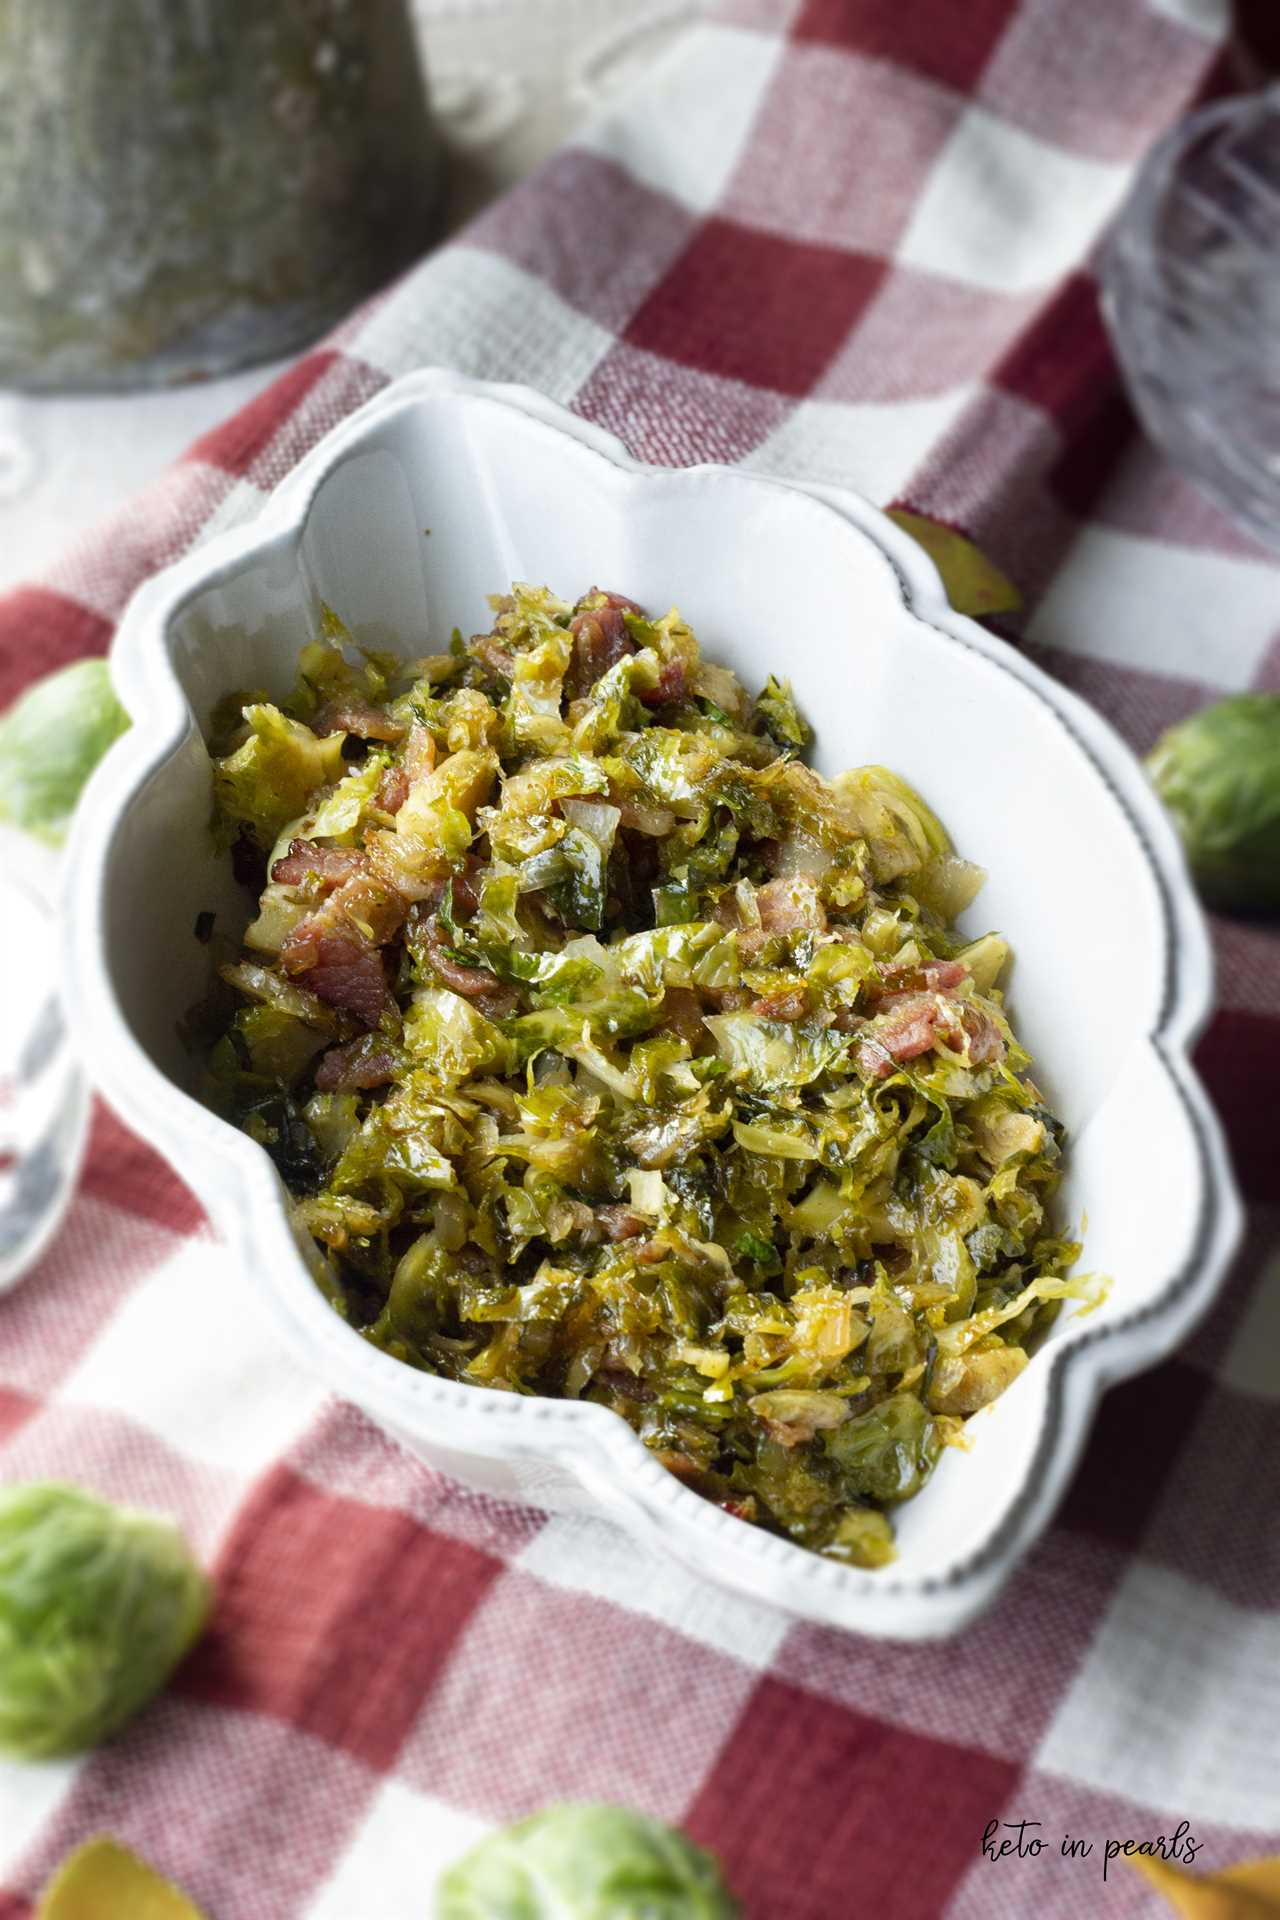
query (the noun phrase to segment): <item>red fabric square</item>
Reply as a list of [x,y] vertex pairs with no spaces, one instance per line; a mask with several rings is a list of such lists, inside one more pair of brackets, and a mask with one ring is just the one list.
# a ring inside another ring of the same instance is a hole
[[307,354],[227,420],[194,442],[185,458],[204,462],[237,477],[245,475],[253,462],[338,357],[331,350],[323,349]]
[[977,1856],[986,1821],[999,1816],[1022,1770],[993,1756],[910,1732],[766,1676],[760,1683],[684,1822],[695,1840],[720,1852],[749,1920],[828,1920],[854,1912],[885,1920],[921,1920],[944,1912],[948,1896]]
[[792,29],[795,39],[818,41],[913,69],[963,93],[971,91],[1017,5],[1017,0],[965,0],[965,4],[923,5],[907,0],[807,0]]
[[1220,1009],[1196,1051],[1195,1065],[1216,1106],[1227,1133],[1236,1175],[1248,1200],[1273,1204],[1277,1197],[1277,1169],[1273,1088],[1280,1073],[1280,1019],[1240,1010]]
[[7,705],[31,680],[84,656],[105,654],[112,636],[112,624],[84,606],[49,588],[23,586],[0,597],[0,707]]
[[1128,160],[1149,146],[1152,130],[1178,119],[1196,93],[1206,60],[1206,42],[1174,19],[1163,17],[1148,0],[1109,0],[1105,6],[1074,8],[1068,22],[1059,0],[1022,0],[981,78],[978,101],[1041,139],[1102,160]]
[[1057,679],[1106,715],[1136,753],[1145,754],[1164,730],[1194,712],[1208,697],[1202,685],[1179,677],[1056,648],[1044,655],[1041,663]]
[[1180,1449],[1186,1442],[1209,1391],[1209,1378],[1177,1359],[1112,1389],[1101,1402],[1085,1456],[1062,1505],[1059,1522],[1122,1547],[1134,1547],[1143,1538]]
[[382,1770],[393,1761],[430,1688],[501,1567],[493,1557],[430,1532],[404,1514],[325,1494],[280,1466],[263,1479],[237,1521],[217,1568],[218,1605],[210,1632],[184,1673],[184,1691],[214,1703],[272,1714]]
[[955,95],[918,75],[812,43],[790,46],[775,73],[722,205],[724,213],[795,239],[885,256],[891,254],[906,227],[931,170],[955,126],[962,107]]
[[793,403],[782,395],[735,380],[726,380],[619,342],[603,358],[574,400],[575,411],[617,433],[632,454],[655,464],[683,466],[706,460],[735,463],[761,444],[789,413]]
[[[1020,1564],[995,1605],[954,1638],[943,1642],[876,1641],[808,1624],[798,1624],[786,1637],[772,1668],[774,1676],[859,1712],[881,1716],[961,1748],[977,1742],[984,1751],[1016,1764],[1031,1757],[1054,1718],[1113,1596],[1127,1560],[1088,1539],[1055,1527]],[[1017,1661],[1007,1658],[1011,1645],[1020,1649]]]
[[[696,223],[693,215],[674,201],[642,184],[612,159],[568,147],[553,157],[515,193],[501,196],[468,229],[469,244],[490,250],[548,285],[572,307],[614,332],[622,327],[688,241]],[[584,244],[584,235],[593,236],[593,244]],[[614,243],[625,234],[625,245]]]
[[468,1637],[466,1659],[453,1661],[438,1683],[396,1761],[396,1777],[454,1805],[468,1807],[496,1821],[508,1820],[552,1800],[607,1800],[676,1820],[713,1766],[750,1693],[754,1676],[745,1666],[658,1623],[588,1594],[560,1589],[514,1567],[492,1594]]
[[625,337],[631,345],[722,377],[796,396],[809,392],[873,295],[886,271],[885,262],[860,253],[790,240],[719,218],[707,220],[630,322]]
[[36,1399],[0,1382],[0,1442],[7,1440],[38,1411],[39,1404]]
[[[1274,1521],[1280,1502],[1280,1406],[1247,1393],[1218,1388],[1210,1391],[1186,1441],[1173,1458],[1158,1510],[1142,1541],[1143,1559],[1166,1565],[1188,1580],[1210,1586],[1238,1607],[1263,1611],[1273,1609],[1280,1594],[1280,1530]],[[1239,1550],[1242,1540],[1249,1543],[1248,1552]]]
[[140,1215],[177,1234],[189,1235],[204,1221],[204,1213],[194,1195],[165,1161],[127,1128],[100,1100],[94,1106],[89,1148],[82,1177],[82,1189],[118,1207]]

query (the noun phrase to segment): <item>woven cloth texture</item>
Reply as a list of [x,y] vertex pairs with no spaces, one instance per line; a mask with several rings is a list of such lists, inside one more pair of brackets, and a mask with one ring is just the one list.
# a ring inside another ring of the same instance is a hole
[[[720,1852],[750,1920],[1015,1920],[1156,1914],[1154,1898],[1117,1862],[1102,1879],[1104,1840],[1166,1836],[1187,1819],[1209,1867],[1280,1846],[1280,1211],[1268,1088],[1280,1081],[1280,938],[1261,927],[1218,920],[1219,1007],[1198,1059],[1228,1130],[1251,1209],[1248,1241],[1218,1306],[1184,1351],[1106,1397],[1069,1498],[996,1607],[955,1641],[920,1645],[873,1642],[799,1624],[704,1586],[597,1521],[500,1506],[429,1473],[295,1365],[175,1174],[100,1111],[80,1195],[42,1267],[0,1305],[0,1480],[64,1476],[178,1516],[219,1582],[215,1623],[168,1693],[110,1748],[72,1763],[0,1769],[0,1920],[25,1920],[54,1862],[88,1833],[110,1829],[179,1880],[215,1920],[417,1920],[439,1865],[488,1828],[555,1798],[613,1798],[671,1820]],[[151,572],[254,510],[325,430],[403,371],[434,364],[538,387],[659,464],[714,460],[839,483],[940,517],[974,537],[1024,589],[1029,613],[1015,638],[1145,751],[1163,727],[1223,690],[1280,685],[1280,571],[1142,443],[1121,395],[1100,317],[1094,268],[1105,229],[1151,139],[1223,80],[1225,19],[1205,0],[732,0],[576,141],[327,341],[43,577],[0,600],[0,699],[64,660],[105,649],[131,591]],[[1038,1821],[1043,1854],[991,1864],[980,1850],[988,1819]],[[1062,1857],[1065,1833],[1093,1841],[1091,1858]]]

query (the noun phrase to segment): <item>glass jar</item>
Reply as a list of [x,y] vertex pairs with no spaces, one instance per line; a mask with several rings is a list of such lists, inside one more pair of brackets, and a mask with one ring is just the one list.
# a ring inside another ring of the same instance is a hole
[[0,0],[0,383],[30,388],[115,387],[176,381],[286,354],[312,339],[428,244],[438,211],[441,162],[406,0]]
[[1117,219],[1102,263],[1103,307],[1131,397],[1152,439],[1226,511],[1272,546],[1280,546],[1280,85],[1262,93],[1218,102],[1188,117],[1152,148]]

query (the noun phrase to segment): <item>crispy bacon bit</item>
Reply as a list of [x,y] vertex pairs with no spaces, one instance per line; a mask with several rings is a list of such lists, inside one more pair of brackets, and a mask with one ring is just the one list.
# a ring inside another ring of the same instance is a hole
[[656,1398],[654,1390],[623,1367],[599,1369],[594,1376],[594,1384],[604,1387],[619,1397],[642,1404],[651,1402]]
[[377,1026],[384,1014],[394,1011],[396,1004],[389,990],[380,953],[357,933],[333,925],[327,911],[309,916],[291,931],[280,954],[284,969],[292,977],[305,976],[305,986],[324,1002],[350,1011],[369,1028]]
[[428,923],[422,948],[426,960],[444,983],[462,997],[472,1002],[491,1019],[503,1019],[513,1012],[518,1004],[518,996],[514,989],[504,984],[488,969],[469,966],[453,959],[447,954],[448,936],[433,917]]
[[696,1052],[707,1042],[708,1032],[703,1023],[703,1008],[698,993],[690,987],[668,986],[665,991],[661,1012],[661,1027],[689,1045],[691,1051]]
[[437,761],[437,749],[434,737],[426,727],[416,721],[410,728],[402,760],[403,770],[410,785],[434,771]]
[[469,651],[497,677],[509,681],[513,679],[515,668],[514,657],[494,635],[487,634],[473,637],[469,644]]
[[607,594],[603,605],[580,612],[570,621],[570,630],[574,636],[573,654],[566,678],[566,688],[571,698],[582,697],[619,660],[637,651],[623,619],[624,611],[641,612],[634,602],[615,594]]
[[774,879],[757,890],[756,903],[765,935],[781,934],[799,930],[826,931],[827,916],[812,883],[801,879]]
[[406,728],[390,718],[384,707],[353,697],[328,702],[321,707],[310,723],[311,729],[317,735],[324,736],[337,732],[345,732],[361,739],[397,743],[405,738]]
[[331,1048],[321,1057],[315,1072],[315,1087],[320,1092],[344,1092],[370,1089],[389,1083],[394,1079],[399,1063],[396,1053],[376,1035],[370,1034],[345,1044]]
[[648,1231],[649,1223],[642,1217],[620,1203],[595,1208],[593,1217],[608,1241],[615,1242],[636,1237]]
[[806,1017],[810,1010],[810,1001],[807,989],[802,984],[794,987],[774,990],[752,1001],[750,1011],[768,1018],[790,1022],[798,1021]]
[[684,663],[678,659],[672,659],[663,663],[655,687],[639,693],[639,698],[645,706],[654,707],[681,700],[684,696],[686,687],[686,675]]
[[375,798],[375,804],[383,812],[390,815],[396,814],[408,796],[409,788],[409,778],[403,767],[388,767],[382,776]]
[[306,838],[296,838],[291,841],[288,854],[275,861],[271,869],[271,881],[297,886],[313,876],[322,882],[328,891],[367,867],[366,855],[353,848],[328,846]]
[[949,991],[960,985],[967,976],[967,968],[960,961],[944,960],[915,965],[892,962],[878,962],[878,970],[883,984],[872,992],[883,998],[893,994],[924,991]]
[[708,1004],[715,1010],[721,1012],[737,1011],[750,1006],[752,997],[749,990],[735,987],[727,988],[702,988],[701,993],[704,1004]]
[[958,1051],[967,1044],[969,1058],[975,1066],[998,1060],[1004,1053],[1004,1040],[993,1020],[978,1006],[928,993],[890,995],[879,1002],[878,1024],[866,1028],[856,1056],[862,1072],[872,1078],[883,1078],[893,1071],[894,1063],[920,1056],[940,1042]]

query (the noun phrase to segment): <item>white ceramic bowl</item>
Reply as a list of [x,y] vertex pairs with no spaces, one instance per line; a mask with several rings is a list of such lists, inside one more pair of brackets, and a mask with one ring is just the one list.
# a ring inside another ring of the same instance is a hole
[[[615,440],[532,393],[430,372],[402,380],[339,427],[296,468],[252,524],[219,537],[141,589],[116,636],[113,671],[134,725],[97,771],[73,837],[68,991],[79,1042],[102,1091],[193,1187],[309,1365],[427,1461],[470,1485],[551,1507],[596,1506],[709,1578],[805,1617],[870,1633],[915,1637],[954,1631],[990,1601],[1050,1516],[1077,1459],[1100,1391],[1172,1349],[1212,1300],[1241,1224],[1220,1134],[1186,1056],[1211,1002],[1207,939],[1175,839],[1134,760],[1104,722],[1003,643],[950,611],[931,563],[880,513],[852,495],[765,480],[733,468],[653,469],[632,462]],[[1086,1222],[1086,1263],[1115,1277],[1107,1304],[1086,1317],[1065,1314],[1028,1370],[970,1425],[971,1450],[948,1452],[923,1494],[898,1514],[899,1560],[878,1574],[840,1567],[733,1519],[679,1485],[618,1417],[593,1404],[536,1400],[466,1387],[414,1372],[361,1341],[322,1300],[289,1224],[287,1196],[265,1152],[197,1103],[175,1022],[204,989],[208,956],[191,931],[203,908],[239,930],[247,905],[209,839],[210,771],[201,733],[220,694],[247,686],[284,694],[323,599],[362,640],[418,653],[487,623],[484,596],[515,578],[545,582],[569,596],[598,583],[659,609],[677,602],[711,657],[734,665],[751,685],[780,668],[818,729],[815,760],[823,771],[882,761],[915,782],[989,880],[965,922],[1012,938],[1014,1017],[1072,1139],[1064,1214]]]

